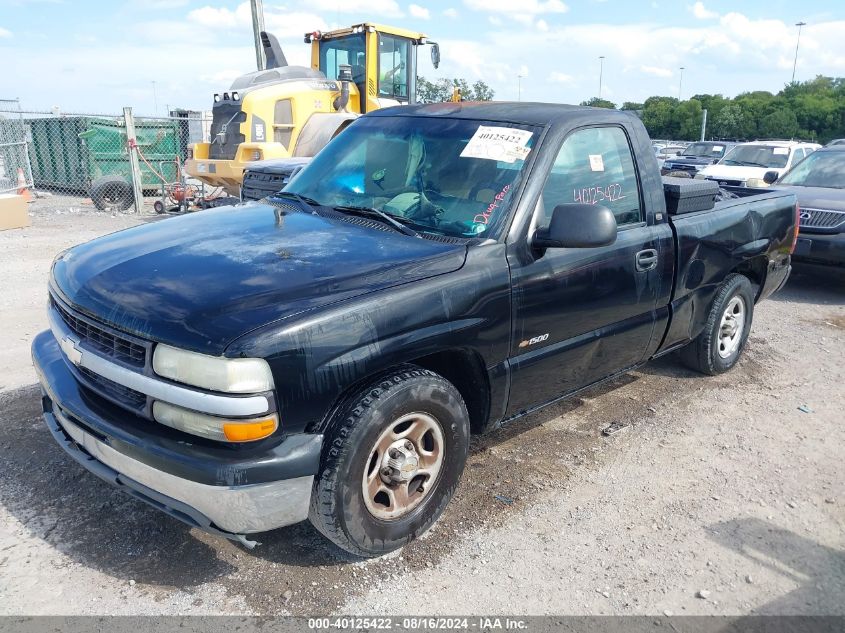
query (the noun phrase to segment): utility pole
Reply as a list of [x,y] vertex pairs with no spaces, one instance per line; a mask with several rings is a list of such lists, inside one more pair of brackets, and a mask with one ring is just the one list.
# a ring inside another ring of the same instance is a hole
[[154,102],[154,110],[156,117],[158,114],[157,96],[156,87],[156,81],[154,80],[150,83],[152,83],[152,87]]
[[679,103],[681,100],[682,90],[683,72],[685,69],[685,67],[681,67],[679,68],[680,72],[679,88],[678,97]]
[[802,21],[795,24],[795,26],[798,26],[798,35],[796,45],[794,62],[793,66],[793,70],[791,83],[795,83],[795,77],[800,39],[801,31],[802,27],[806,25],[806,23]]
[[605,56],[601,55],[603,56],[599,56],[600,62],[600,70],[599,85],[598,98],[601,99],[602,91],[603,69],[603,62],[605,58]]
[[256,53],[256,58],[257,70],[264,70],[266,67],[266,60],[264,50],[260,36],[260,32],[265,30],[263,10],[263,4],[262,0],[250,0],[255,49]]

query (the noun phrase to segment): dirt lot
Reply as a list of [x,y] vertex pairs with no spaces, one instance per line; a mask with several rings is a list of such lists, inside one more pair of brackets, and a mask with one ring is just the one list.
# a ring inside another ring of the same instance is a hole
[[[457,497],[430,535],[384,560],[354,561],[331,546],[306,523],[260,536],[263,544],[252,552],[189,528],[115,491],[77,466],[50,438],[39,417],[39,393],[29,358],[28,341],[47,324],[44,310],[48,265],[61,248],[147,220],[56,208],[35,212],[31,229],[0,232],[0,331],[4,333],[0,369],[0,614],[346,613],[683,614],[845,614],[845,429],[842,424],[845,403],[845,281],[834,275],[796,274],[783,292],[758,307],[748,349],[740,365],[727,375],[707,379],[685,370],[672,358],[660,360],[611,384],[476,441]],[[600,431],[614,420],[630,423],[625,431],[608,438]]]

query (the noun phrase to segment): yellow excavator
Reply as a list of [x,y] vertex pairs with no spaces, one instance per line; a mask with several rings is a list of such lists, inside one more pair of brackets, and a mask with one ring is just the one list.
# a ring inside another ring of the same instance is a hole
[[267,61],[265,69],[248,73],[237,78],[228,90],[214,95],[209,143],[198,143],[191,146],[185,168],[187,174],[215,187],[222,187],[231,195],[238,195],[244,172],[250,163],[266,159],[313,156],[358,115],[384,107],[415,103],[417,74],[417,51],[422,46],[431,45],[431,62],[436,69],[440,64],[440,47],[421,33],[370,23],[363,23],[346,28],[325,32],[315,31],[304,35],[305,42],[311,45],[311,67],[289,66],[277,39],[269,33],[261,32],[260,37]]

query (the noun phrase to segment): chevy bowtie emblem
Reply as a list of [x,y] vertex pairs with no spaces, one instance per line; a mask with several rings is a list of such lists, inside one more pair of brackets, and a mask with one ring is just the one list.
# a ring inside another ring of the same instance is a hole
[[60,347],[70,362],[76,365],[80,365],[82,358],[82,351],[77,347],[78,341],[68,336],[64,336],[59,342]]

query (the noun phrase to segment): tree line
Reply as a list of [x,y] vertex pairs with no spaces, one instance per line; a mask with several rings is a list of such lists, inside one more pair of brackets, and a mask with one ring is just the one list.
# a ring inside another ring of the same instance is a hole
[[[812,80],[787,84],[777,95],[766,91],[745,92],[731,99],[719,94],[699,94],[683,101],[670,97],[651,96],[644,103],[624,102],[618,109],[634,111],[639,115],[652,138],[683,140],[697,140],[700,136],[700,129],[704,108],[708,113],[706,138],[741,141],[768,138],[794,138],[825,143],[835,138],[845,138],[845,78],[818,76]],[[590,106],[617,109],[616,104],[605,99],[593,98],[580,104]]]

